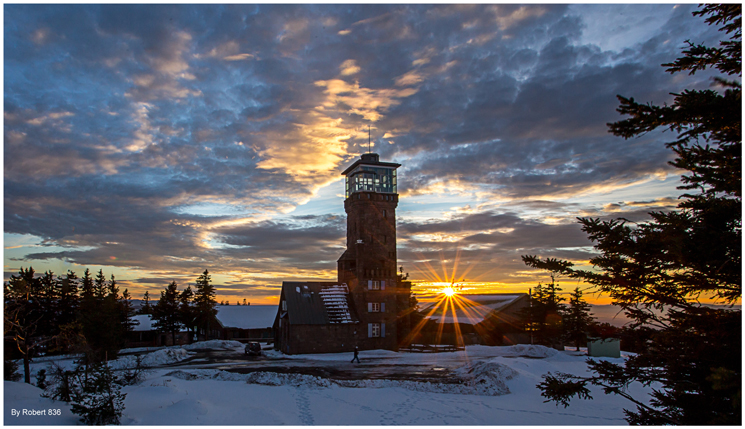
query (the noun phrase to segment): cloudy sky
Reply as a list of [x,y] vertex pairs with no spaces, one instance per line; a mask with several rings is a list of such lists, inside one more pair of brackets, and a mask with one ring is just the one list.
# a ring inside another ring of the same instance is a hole
[[422,292],[434,281],[463,280],[470,292],[522,292],[548,275],[525,267],[519,256],[529,254],[586,262],[593,246],[575,221],[578,216],[643,220],[650,210],[669,210],[676,205],[680,172],[669,166],[671,133],[653,133],[627,141],[608,134],[606,123],[619,120],[617,94],[662,104],[684,88],[709,88],[711,74],[669,75],[659,65],[676,59],[686,40],[715,44],[718,32],[693,15],[694,5],[358,5],[4,5],[4,278],[26,266],[58,273],[102,270],[139,298],[146,289],[155,294],[173,280],[183,287],[209,268],[221,299],[275,304],[282,280],[336,279],[336,261],[346,246],[342,171],[368,149],[368,125],[371,130],[371,147],[383,160],[399,162],[398,259]]

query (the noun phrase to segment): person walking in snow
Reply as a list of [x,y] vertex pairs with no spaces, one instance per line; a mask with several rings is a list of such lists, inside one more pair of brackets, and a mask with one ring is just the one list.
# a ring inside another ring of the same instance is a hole
[[357,360],[357,363],[360,363],[359,356],[359,350],[357,346],[355,346],[354,351],[354,356],[351,362],[352,363],[354,363],[355,360]]

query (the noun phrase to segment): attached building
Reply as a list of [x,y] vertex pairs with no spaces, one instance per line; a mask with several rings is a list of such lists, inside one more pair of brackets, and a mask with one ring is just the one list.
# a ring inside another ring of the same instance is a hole
[[351,302],[348,288],[335,282],[284,282],[282,287],[279,310],[274,324],[275,340],[275,348],[287,354],[328,353],[350,351],[355,347],[359,331],[364,329]]
[[217,311],[216,320],[219,326],[219,332],[217,338],[229,340],[235,340],[244,342],[253,341],[270,342],[274,340],[274,335],[272,327],[276,312],[276,306],[272,305],[217,305]]

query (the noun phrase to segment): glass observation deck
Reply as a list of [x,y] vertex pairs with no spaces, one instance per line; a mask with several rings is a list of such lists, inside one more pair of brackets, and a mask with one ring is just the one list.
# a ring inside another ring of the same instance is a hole
[[348,198],[355,192],[370,192],[392,194],[397,194],[397,185],[396,170],[401,164],[390,162],[381,162],[377,153],[368,153],[361,155],[360,159],[355,162],[341,174],[346,176],[345,185],[345,197]]
[[395,168],[375,166],[360,165],[346,176],[346,193],[345,197],[348,198],[351,194],[361,191],[381,193],[397,193],[396,172]]

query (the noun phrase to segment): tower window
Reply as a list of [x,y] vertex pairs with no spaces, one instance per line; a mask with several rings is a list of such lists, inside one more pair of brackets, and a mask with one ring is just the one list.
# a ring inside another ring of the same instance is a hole
[[381,332],[380,325],[379,323],[371,323],[373,324],[369,324],[369,331],[370,337],[380,337]]
[[378,280],[370,280],[368,285],[370,290],[380,290],[380,281]]
[[384,218],[387,218],[387,212],[384,208],[383,213]]

